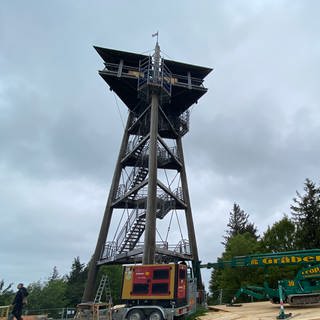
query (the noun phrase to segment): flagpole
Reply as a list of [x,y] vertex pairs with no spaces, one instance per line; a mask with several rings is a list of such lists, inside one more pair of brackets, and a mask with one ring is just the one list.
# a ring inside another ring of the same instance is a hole
[[152,34],[152,37],[155,37],[156,35],[157,39],[157,44],[158,42],[158,36],[159,32],[157,31],[156,33]]

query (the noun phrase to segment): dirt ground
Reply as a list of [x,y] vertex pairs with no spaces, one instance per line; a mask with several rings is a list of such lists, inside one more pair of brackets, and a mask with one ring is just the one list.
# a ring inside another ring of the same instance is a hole
[[[213,320],[217,319],[222,320],[235,320],[242,319],[247,320],[251,319],[260,320],[265,320],[276,319],[279,314],[280,310],[280,306],[273,304],[269,302],[256,302],[254,303],[245,303],[241,306],[233,307],[228,307],[224,305],[218,306],[209,306],[209,312],[202,316],[198,317],[199,320]],[[306,307],[293,307],[284,305],[284,310],[285,314],[292,314],[289,319],[300,320],[320,320],[320,306]]]

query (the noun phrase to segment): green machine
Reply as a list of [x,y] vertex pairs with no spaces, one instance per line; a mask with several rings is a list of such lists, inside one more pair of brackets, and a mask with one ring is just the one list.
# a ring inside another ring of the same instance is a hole
[[230,304],[234,304],[238,297],[244,293],[259,300],[268,299],[274,303],[280,303],[280,292],[279,287],[281,287],[283,302],[295,306],[320,304],[320,249],[310,249],[312,250],[289,251],[287,252],[260,254],[256,254],[244,256],[237,256],[228,261],[220,259],[215,263],[208,263],[200,266],[203,268],[213,268],[215,269],[244,267],[263,268],[281,266],[297,265],[301,266],[294,279],[282,279],[278,281],[278,288],[271,288],[266,280],[263,286],[248,286],[240,288],[236,293]]

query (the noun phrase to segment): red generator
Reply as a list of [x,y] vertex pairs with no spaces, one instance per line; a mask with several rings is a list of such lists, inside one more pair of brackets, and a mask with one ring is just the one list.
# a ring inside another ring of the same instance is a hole
[[125,266],[123,274],[122,297],[123,301],[128,305],[155,304],[166,308],[183,306],[187,304],[187,266],[182,263],[180,264],[159,264],[145,265]]

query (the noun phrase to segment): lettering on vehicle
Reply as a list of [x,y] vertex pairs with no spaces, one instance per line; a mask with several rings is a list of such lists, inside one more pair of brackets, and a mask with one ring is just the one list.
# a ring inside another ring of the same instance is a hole
[[314,274],[320,273],[320,267],[314,267],[303,271],[301,274],[305,276],[312,275],[316,275]]
[[293,256],[275,257],[271,257],[257,258],[251,259],[250,264],[253,265],[277,265],[290,264],[294,264],[320,262],[320,255],[310,256],[312,255],[308,256]]

